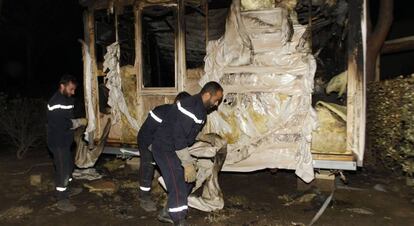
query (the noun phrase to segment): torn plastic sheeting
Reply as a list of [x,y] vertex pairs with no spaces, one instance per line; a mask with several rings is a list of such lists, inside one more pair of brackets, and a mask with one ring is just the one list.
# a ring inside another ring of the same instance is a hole
[[132,128],[137,131],[139,130],[139,126],[137,120],[133,118],[129,112],[122,90],[122,84],[120,72],[119,61],[120,55],[118,42],[115,42],[107,47],[107,52],[104,57],[104,61],[103,65],[104,67],[103,71],[109,70],[105,77],[105,82],[106,86],[109,90],[108,104],[111,108],[112,123],[115,124],[121,120],[121,114],[123,114],[127,119]]
[[[85,98],[88,123],[86,129],[84,133],[84,138],[87,142],[88,141],[90,140],[89,135],[90,133],[95,131],[96,130],[95,119],[95,114],[93,106],[92,95],[92,81],[94,77],[92,71],[92,60],[89,52],[89,48],[87,44],[83,41],[81,40],[82,47],[84,55],[85,75],[84,79],[85,85],[84,83],[85,94],[86,98]],[[92,136],[91,140],[95,139]]]
[[273,0],[241,0],[242,10],[252,10],[265,9],[274,7],[275,3],[275,1]]
[[[230,144],[247,142],[251,142],[254,137],[260,136],[267,132],[282,131],[286,133],[290,131],[296,133],[299,131],[295,125],[301,125],[300,122],[305,119],[305,116],[310,104],[310,96],[300,96],[298,95],[292,96],[274,93],[252,93],[248,94],[227,94],[224,99],[224,103],[220,107],[218,112],[214,112],[208,116],[212,119],[209,120],[212,131],[216,131],[220,136],[225,137]],[[233,137],[238,134],[250,136],[248,140],[244,139],[238,139],[241,137]],[[234,142],[231,140],[238,140],[238,142]],[[217,119],[222,117],[223,120]],[[301,112],[303,114],[296,114]]]
[[[254,33],[272,33],[277,32],[280,30],[288,30],[287,24],[288,26],[287,22],[288,12],[281,8],[274,8],[276,9],[267,10],[253,11],[241,12],[243,22],[249,35],[254,35]],[[286,43],[281,43],[284,44]]]
[[226,54],[225,55],[225,64],[231,66],[235,66],[246,65],[251,63],[251,56],[252,44],[250,39],[247,33],[246,28],[243,22],[241,17],[240,10],[241,5],[240,0],[233,0],[233,1],[230,7],[230,11],[226,20],[225,33],[223,39],[223,50]]
[[102,135],[96,145],[91,149],[89,149],[88,145],[84,142],[81,135],[82,131],[82,127],[76,130],[74,138],[77,146],[76,149],[76,153],[74,161],[75,165],[80,168],[84,168],[93,167],[101,154],[104,148],[111,126],[111,121],[112,120],[108,119],[102,133]]
[[202,86],[206,83],[212,80],[215,81],[219,81],[223,69],[225,65],[230,66],[237,66],[251,64],[251,48],[252,50],[251,42],[241,18],[240,11],[240,0],[236,0],[232,2],[228,16],[226,20],[225,33],[220,39],[208,42],[206,50],[206,55],[204,59],[205,63],[205,73],[212,76],[203,76],[198,83]]
[[[242,171],[252,171],[267,168],[281,168],[296,169],[296,174],[307,182],[313,180],[313,173],[312,158],[310,150],[311,140],[311,132],[317,127],[316,114],[311,105],[311,95],[313,88],[316,63],[313,56],[309,54],[309,44],[302,45],[302,50],[297,48],[301,43],[306,27],[299,24],[293,25],[294,32],[290,43],[282,37],[287,37],[290,31],[284,22],[270,21],[281,16],[287,21],[287,9],[276,8],[278,9],[241,14],[249,37],[259,41],[252,44],[251,63],[243,66],[233,66],[226,61],[227,51],[224,47],[229,41],[223,38],[209,43],[205,60],[205,74],[200,80],[200,86],[211,80],[222,82],[225,94],[223,103],[217,111],[209,115],[208,125],[211,131],[220,134],[228,141],[228,154],[223,170]],[[271,40],[267,37],[279,37],[277,46],[272,44],[272,48],[261,48],[268,45]],[[228,27],[237,27],[238,20],[227,20]],[[225,36],[235,36],[230,32],[238,32],[233,30],[226,30]],[[281,29],[273,29],[278,25]],[[261,32],[266,30],[271,33]],[[260,49],[255,52],[255,47]]]
[[[288,12],[280,7],[275,9],[258,11],[242,12],[242,19],[251,40],[252,46],[254,53],[265,52],[269,52],[269,50],[279,50],[289,48],[286,45],[291,35],[290,28],[288,21]],[[302,34],[297,30],[295,35],[300,37]]]
[[[215,134],[205,134],[203,138],[207,138],[212,144],[200,141],[196,142],[193,146],[189,148],[189,151],[192,156],[197,158],[196,163],[196,167],[198,168],[195,187],[193,188],[192,193],[188,199],[188,205],[199,210],[208,212],[222,209],[224,206],[223,194],[218,182],[218,174],[221,169],[226,158],[227,150],[226,143],[220,137]],[[202,187],[203,189],[201,196],[198,196],[193,193]]]
[[220,80],[220,84],[226,86],[225,93],[237,93],[266,92],[270,92],[283,93],[287,95],[303,95],[310,94],[310,91],[307,91],[308,84],[301,78],[303,76],[295,76],[288,74],[281,75],[275,74],[265,74],[261,75],[245,74],[225,74]]

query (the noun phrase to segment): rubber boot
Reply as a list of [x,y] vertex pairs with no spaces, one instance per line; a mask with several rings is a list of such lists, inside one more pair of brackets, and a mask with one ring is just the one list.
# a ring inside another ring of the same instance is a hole
[[69,191],[68,196],[71,197],[75,196],[81,193],[83,190],[82,188],[70,188]]
[[152,212],[157,210],[156,204],[151,198],[151,196],[149,192],[147,193],[141,192],[140,195],[139,199],[140,201],[140,207],[146,211],[147,212]]
[[72,212],[76,210],[77,208],[67,199],[62,199],[57,202],[57,208],[60,210],[67,212]]
[[179,221],[174,223],[174,226],[187,226],[188,225],[185,219],[183,219],[179,220]]
[[157,219],[161,222],[165,223],[169,223],[173,224],[174,223],[170,216],[168,212],[167,207],[164,207],[159,213],[157,217]]

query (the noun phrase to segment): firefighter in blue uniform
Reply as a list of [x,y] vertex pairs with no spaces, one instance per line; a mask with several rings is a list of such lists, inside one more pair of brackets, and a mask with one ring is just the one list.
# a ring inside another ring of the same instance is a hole
[[202,89],[199,94],[184,99],[173,106],[154,135],[154,139],[152,144],[153,156],[160,170],[167,187],[168,195],[167,206],[159,212],[158,219],[163,222],[173,223],[176,225],[186,225],[185,219],[188,211],[187,200],[195,181],[196,177],[195,159],[189,153],[188,148],[194,143],[197,136],[205,124],[208,112],[217,107],[221,102],[223,95],[223,89],[217,82],[208,82]]
[[[152,111],[150,111],[147,118],[144,122],[139,131],[137,138],[138,148],[140,152],[141,159],[139,179],[139,185],[140,192],[139,196],[140,202],[140,206],[146,211],[156,211],[156,206],[155,202],[151,198],[150,192],[151,188],[151,185],[154,173],[154,164],[155,164],[152,153],[150,149],[150,145],[152,144],[154,134],[156,130],[161,124],[169,111],[173,105],[171,104],[166,104],[155,107]],[[174,103],[187,97],[192,96],[186,92],[181,92],[175,97]]]
[[74,137],[74,129],[86,124],[86,119],[82,118],[78,119],[73,118],[74,101],[72,97],[75,93],[76,87],[77,86],[76,79],[71,75],[63,75],[60,80],[58,91],[52,96],[47,105],[47,142],[49,149],[52,153],[55,170],[55,180],[57,203],[58,208],[64,211],[72,211],[76,210],[75,205],[71,204],[68,198],[83,191],[79,188],[73,188],[69,189],[68,184],[72,180],[71,176],[74,166],[74,161],[71,152],[71,147]]

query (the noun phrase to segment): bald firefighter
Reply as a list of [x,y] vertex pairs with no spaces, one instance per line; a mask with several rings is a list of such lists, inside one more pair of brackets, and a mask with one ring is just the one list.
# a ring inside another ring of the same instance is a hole
[[202,89],[200,93],[184,99],[173,106],[161,125],[155,133],[152,145],[153,155],[157,164],[159,167],[167,188],[168,194],[167,206],[162,209],[157,218],[162,222],[174,223],[174,225],[186,225],[186,217],[188,209],[187,200],[195,181],[196,177],[195,159],[190,154],[188,149],[195,141],[198,134],[202,129],[206,121],[207,113],[211,111],[220,104],[223,96],[223,88],[216,82],[208,82]]

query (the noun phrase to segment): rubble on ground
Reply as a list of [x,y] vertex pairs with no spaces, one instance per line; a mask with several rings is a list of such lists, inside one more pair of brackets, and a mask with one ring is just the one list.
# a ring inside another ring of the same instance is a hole
[[72,177],[77,180],[88,180],[90,181],[100,179],[104,176],[97,172],[95,168],[88,168],[86,169],[75,169],[73,173],[72,172]]
[[125,161],[121,159],[115,159],[110,161],[109,161],[104,164],[103,166],[110,172],[112,172],[118,169],[126,167],[125,166]]
[[118,188],[118,187],[113,181],[107,180],[98,180],[92,182],[83,184],[84,186],[85,187],[89,189],[89,192],[99,193],[112,194],[116,192]]

